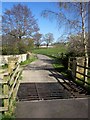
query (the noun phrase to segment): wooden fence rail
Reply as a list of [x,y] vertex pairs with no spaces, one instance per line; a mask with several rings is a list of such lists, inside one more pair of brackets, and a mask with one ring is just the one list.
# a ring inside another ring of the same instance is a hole
[[13,69],[11,73],[4,75],[2,81],[0,81],[0,83],[2,86],[2,95],[0,95],[0,99],[2,99],[2,107],[0,107],[0,112],[8,113],[6,112],[11,111],[13,111],[13,107],[16,97],[19,86],[20,81],[19,83],[21,72],[22,74],[22,69],[21,69],[19,64],[16,64],[14,69]]
[[[68,65],[68,69],[71,70],[72,76],[75,80],[78,80],[82,82],[84,86],[86,83],[86,85],[90,85],[90,81],[89,83],[90,79],[90,74],[85,75],[87,74],[85,74],[87,68],[88,73],[90,73],[90,67],[86,67],[86,60],[84,60],[83,65],[80,65],[75,58],[69,58]],[[87,77],[87,81],[85,81],[86,79],[85,78]],[[81,62],[81,64],[82,64],[82,63]]]

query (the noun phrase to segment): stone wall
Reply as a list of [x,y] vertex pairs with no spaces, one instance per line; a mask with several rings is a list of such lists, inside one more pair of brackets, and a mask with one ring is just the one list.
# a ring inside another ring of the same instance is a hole
[[25,61],[27,58],[27,54],[21,54],[19,55],[0,55],[0,66],[5,65],[3,64],[8,64],[8,58],[11,57],[17,57],[18,59],[19,64],[21,61]]

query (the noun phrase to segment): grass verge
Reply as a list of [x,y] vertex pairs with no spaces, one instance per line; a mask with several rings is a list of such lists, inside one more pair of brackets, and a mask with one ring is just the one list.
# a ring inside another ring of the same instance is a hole
[[2,115],[2,116],[1,120],[15,120],[15,116],[7,114],[8,115]]
[[65,77],[69,79],[73,79],[72,78],[67,68],[67,66],[65,67],[62,62],[62,59],[60,58],[55,58],[54,61],[53,66],[55,69],[57,71],[63,75]]
[[34,56],[31,57],[23,62],[20,63],[21,66],[25,66],[38,59]]

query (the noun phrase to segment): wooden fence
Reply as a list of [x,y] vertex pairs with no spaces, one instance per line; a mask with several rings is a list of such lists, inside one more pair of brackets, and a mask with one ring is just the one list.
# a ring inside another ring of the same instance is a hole
[[[72,76],[74,79],[79,81],[82,82],[83,85],[90,85],[90,67],[86,67],[86,59],[82,59],[83,62],[79,61],[79,63],[76,58],[70,57],[72,58],[69,58],[68,64],[68,68],[71,72],[72,74]],[[86,69],[88,74],[86,76],[85,72],[86,74]],[[86,80],[87,77],[87,82]],[[90,62],[90,61],[89,60],[89,62]],[[81,62],[81,63],[80,64],[80,62]]]
[[19,83],[19,81],[21,73],[22,73],[22,69],[21,69],[19,64],[16,63],[14,68],[13,68],[11,73],[4,75],[2,81],[0,81],[0,83],[2,86],[2,95],[0,95],[0,99],[2,99],[2,107],[0,107],[0,112],[2,112],[6,113],[10,111],[12,112],[13,111],[13,107],[15,103],[14,104],[16,97],[19,86],[20,81]]

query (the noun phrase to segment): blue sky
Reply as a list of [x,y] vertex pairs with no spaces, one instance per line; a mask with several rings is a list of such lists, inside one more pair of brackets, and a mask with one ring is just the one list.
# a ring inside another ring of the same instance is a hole
[[[36,19],[38,19],[38,22],[37,20],[40,29],[40,33],[45,34],[49,32],[53,33],[55,40],[56,42],[57,40],[62,34],[62,29],[60,30],[58,30],[57,22],[55,20],[51,20],[41,17],[41,12],[44,10],[49,10],[58,11],[57,4],[56,2],[20,2],[21,3],[28,6],[31,10]],[[11,9],[9,8],[13,7],[14,4],[18,4],[19,2],[2,2],[2,14],[5,10],[6,9]]]
[[[51,33],[53,33],[55,40],[53,41],[57,41],[57,40],[60,36],[62,40],[64,38],[66,37],[67,37],[67,36],[70,31],[74,34],[76,34],[79,30],[80,32],[80,28],[74,29],[71,30],[70,26],[67,25],[69,24],[64,24],[64,21],[60,19],[62,18],[59,18],[59,23],[60,21],[61,20],[61,22],[59,26],[58,27],[57,21],[56,19],[50,20],[52,19],[48,19],[41,17],[41,14],[43,10],[50,10],[58,13],[60,12],[60,8],[58,8],[58,6],[57,2],[2,2],[2,14],[5,10],[6,9],[10,9],[12,8],[14,4],[16,4],[20,3],[27,6],[32,12],[32,13],[35,17],[36,20],[37,18],[37,22],[38,24],[40,29],[40,33],[44,35],[50,32]],[[70,9],[66,10],[68,9],[63,9],[61,8],[62,11],[68,19],[75,20],[75,19],[81,22],[80,19],[81,19],[80,17],[80,13],[76,11],[74,7],[73,9],[73,5],[72,8],[69,3]],[[62,37],[63,34],[64,34],[66,35]],[[78,24],[81,25],[81,23]],[[77,10],[77,7],[76,8]],[[59,28],[61,29],[58,29]]]

